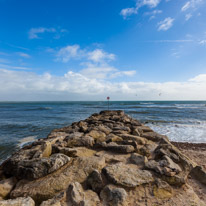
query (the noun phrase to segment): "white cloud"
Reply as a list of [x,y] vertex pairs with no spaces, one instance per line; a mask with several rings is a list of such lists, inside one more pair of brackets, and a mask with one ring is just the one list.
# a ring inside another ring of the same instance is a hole
[[[104,50],[100,49],[95,49],[91,51],[90,50],[82,49],[81,49],[79,45],[69,45],[67,46],[62,48],[57,51],[56,58],[57,61],[61,61],[65,63],[72,59],[83,59],[91,61],[97,63],[104,63],[113,60],[115,60],[115,54],[105,52]],[[51,51],[54,52],[54,50]],[[50,53],[50,50],[49,51]]]
[[38,34],[47,32],[52,33],[56,32],[56,29],[54,28],[50,28],[40,27],[38,28],[31,28],[29,31],[29,39],[38,39],[39,38]]
[[137,7],[134,7],[130,8],[126,8],[121,10],[120,15],[122,15],[125,20],[127,17],[132,15],[133,14],[137,14],[138,10],[138,8]]
[[187,1],[182,7],[181,10],[183,12],[188,10],[189,9],[196,9],[198,5],[199,6],[203,1],[204,0],[191,0]]
[[74,58],[78,58],[82,57],[83,53],[84,54],[83,50],[81,50],[79,45],[69,45],[67,46],[62,48],[58,51],[56,57],[57,55],[57,59],[55,60],[60,61],[61,61],[65,63],[69,61],[70,59]]
[[145,6],[145,5],[150,7],[153,8],[157,7],[158,3],[159,4],[161,0],[139,0],[137,4],[139,5],[139,7]]
[[188,13],[190,14],[186,14],[185,16],[185,20],[188,21],[192,16],[192,14]]
[[199,44],[202,45],[206,45],[206,39],[199,41]]
[[162,31],[160,30],[165,31],[166,31],[172,27],[173,25],[174,19],[170,17],[165,18],[162,22],[161,20],[158,24],[158,31]]
[[201,74],[193,78],[189,79],[189,81],[194,82],[205,82],[206,84],[206,74]]
[[80,71],[81,74],[88,78],[101,79],[113,79],[122,76],[132,76],[136,74],[136,71],[132,70],[125,71],[121,71],[116,68],[109,65],[105,63],[103,64],[99,64],[87,63],[85,68],[81,70]]
[[122,15],[125,20],[128,16],[134,15],[132,14],[137,14],[139,9],[140,8],[144,6],[149,6],[147,7],[153,8],[157,7],[157,6],[160,2],[162,0],[137,0],[136,5],[135,7],[127,8],[122,9],[120,13],[120,15]]
[[20,56],[21,57],[26,58],[30,58],[31,56],[29,54],[22,52],[17,52],[16,54]]
[[72,100],[102,100],[109,94],[113,100],[158,100],[160,90],[162,94],[161,98],[168,100],[202,100],[206,99],[206,74],[201,74],[184,82],[168,82],[158,83],[150,82],[114,82],[101,80],[87,77],[82,74],[69,71],[63,76],[55,76],[48,73],[41,75],[30,72],[20,71],[11,71],[4,69],[0,69],[0,100]]
[[115,56],[116,55],[107,53],[101,49],[96,49],[91,52],[88,52],[88,60],[91,60],[95,62],[102,62],[106,60],[114,60],[115,58]]

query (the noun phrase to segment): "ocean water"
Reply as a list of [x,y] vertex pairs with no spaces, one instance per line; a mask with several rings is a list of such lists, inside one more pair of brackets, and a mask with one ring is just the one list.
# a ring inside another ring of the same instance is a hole
[[[51,130],[55,128],[59,128],[70,124],[75,121],[79,121],[88,117],[92,114],[107,109],[107,102],[17,102],[13,103],[7,102],[0,102],[0,162],[4,160],[14,152],[20,148],[25,144],[35,140],[36,139],[46,137]],[[123,110],[132,117],[137,119],[146,124],[159,133],[167,135],[171,141],[202,143],[206,143],[206,101],[127,101],[112,101],[110,104],[110,110]]]

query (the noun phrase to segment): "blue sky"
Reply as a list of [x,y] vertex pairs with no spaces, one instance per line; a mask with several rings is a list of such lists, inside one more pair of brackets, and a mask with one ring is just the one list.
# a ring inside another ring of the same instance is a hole
[[92,100],[103,100],[109,95],[112,100],[206,100],[206,4],[205,0],[73,0],[28,0],[0,0],[0,100]]

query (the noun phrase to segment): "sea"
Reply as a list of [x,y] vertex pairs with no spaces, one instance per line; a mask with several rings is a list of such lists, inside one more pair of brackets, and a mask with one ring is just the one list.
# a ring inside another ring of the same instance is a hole
[[107,110],[109,105],[109,110],[124,110],[125,113],[151,127],[155,131],[161,134],[167,135],[171,141],[201,143],[206,143],[206,101],[110,101],[108,106],[108,101],[95,101],[89,102],[85,101],[81,102],[80,101],[76,102],[0,102],[0,162],[4,161],[7,158],[14,152],[29,143],[39,138],[45,138],[54,129],[69,125],[73,122],[79,121],[89,117],[92,113],[97,113],[103,110]]

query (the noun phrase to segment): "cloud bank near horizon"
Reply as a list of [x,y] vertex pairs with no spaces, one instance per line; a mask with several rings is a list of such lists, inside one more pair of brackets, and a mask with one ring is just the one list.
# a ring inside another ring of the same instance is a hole
[[4,69],[0,69],[0,101],[21,101],[50,100],[54,101],[69,100],[67,101],[76,100],[105,100],[106,96],[110,96],[112,100],[185,100],[206,100],[206,74],[201,74],[184,82],[165,82],[161,83],[149,82],[113,82],[103,79],[98,79],[93,77],[89,78],[80,73],[69,71],[62,76],[57,76],[46,73],[42,75],[39,75],[29,71],[15,71]]

